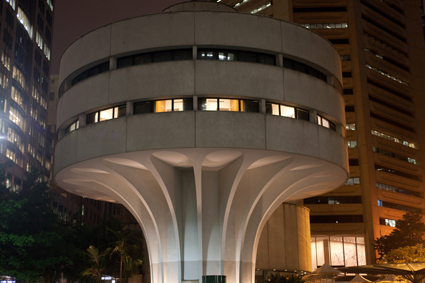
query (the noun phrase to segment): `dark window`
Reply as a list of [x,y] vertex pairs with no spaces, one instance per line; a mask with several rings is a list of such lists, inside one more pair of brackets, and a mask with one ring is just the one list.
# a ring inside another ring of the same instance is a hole
[[349,166],[359,166],[359,162],[358,159],[349,159]]
[[345,106],[345,112],[354,112],[354,106]]
[[416,131],[411,127],[405,125],[398,122],[396,122],[388,118],[384,117],[381,116],[374,113],[370,113],[370,117],[377,119],[398,127],[404,129],[413,133],[416,133]]
[[86,118],[86,124],[88,124],[95,123],[96,121],[96,119],[95,119],[97,115],[96,116],[97,112],[94,113],[88,114]]
[[311,215],[310,218],[310,223],[359,223],[363,222],[363,216],[361,215]]
[[328,196],[330,197],[325,196],[321,196],[319,197],[315,197],[304,199],[304,204],[344,204],[361,203],[361,196]]
[[353,89],[344,89],[343,92],[344,95],[352,95],[353,93]]
[[408,111],[401,108],[393,105],[393,104],[386,102],[374,97],[369,95],[369,100],[385,106],[389,108],[397,111],[403,114],[407,115],[411,117],[414,117],[414,115]]
[[408,101],[412,102],[412,99],[408,96],[398,92],[392,89],[381,84],[376,82],[369,79],[368,78],[367,82],[372,85],[386,91],[395,95]]
[[296,109],[296,118],[299,119],[309,121],[309,111],[303,109],[297,108]]
[[287,58],[283,58],[283,67],[289,69],[290,69],[308,74],[317,78],[323,81],[327,82],[327,80],[326,75],[314,68],[304,64]]
[[97,65],[89,69],[82,72],[73,79],[71,81],[71,86],[72,86],[88,78],[104,72],[109,71],[109,61]]
[[232,61],[237,61],[246,62],[259,63],[269,65],[276,65],[275,59],[275,55],[268,54],[264,53],[245,51],[235,50],[217,49],[211,48],[198,48],[197,60],[209,60]]
[[379,165],[375,165],[375,169],[378,171],[381,171],[396,175],[411,179],[420,181],[421,180],[420,176],[410,174],[396,170]]
[[171,50],[150,52],[133,55],[120,58],[117,59],[117,68],[122,68],[130,66],[150,63],[155,62],[177,61],[182,60],[192,60],[192,49],[179,49],[177,50]]
[[329,41],[333,44],[349,44],[349,40],[347,39],[329,39]]
[[352,76],[351,72],[343,72],[342,75],[344,77],[352,77]]
[[254,112],[258,113],[259,111],[259,103],[258,101],[248,100],[242,100],[243,108],[243,112]]
[[134,103],[134,114],[139,114],[152,113],[153,111],[154,101],[143,101],[145,102],[140,102]]

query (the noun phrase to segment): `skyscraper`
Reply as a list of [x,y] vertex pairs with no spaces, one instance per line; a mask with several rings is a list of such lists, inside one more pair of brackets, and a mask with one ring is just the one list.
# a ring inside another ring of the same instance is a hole
[[[349,149],[350,177],[344,186],[323,196],[305,199],[304,204],[310,209],[313,259],[313,267],[320,266],[325,262],[335,266],[351,265],[375,262],[373,243],[376,238],[389,233],[397,220],[407,211],[423,213],[425,207],[424,196],[425,188],[423,180],[424,150],[424,83],[425,79],[423,70],[425,53],[421,19],[421,1],[376,0],[336,1],[295,0],[268,1],[258,0],[224,0],[219,2],[227,4],[245,12],[270,16],[295,22],[322,35],[332,43],[341,57],[342,64],[346,122],[346,137]],[[353,256],[353,244],[365,240],[366,252],[365,257]],[[309,46],[311,52],[315,52],[315,46]]]
[[25,171],[29,171],[33,168],[39,170],[44,174],[46,179],[50,178],[52,147],[51,136],[48,135],[47,124],[47,107],[49,96],[48,90],[53,17],[53,0],[1,0],[0,4],[1,22],[1,35],[0,50],[1,54],[0,77],[0,98],[1,104],[0,131],[2,139],[0,141],[0,155],[13,161],[14,165],[8,169],[6,185],[13,190],[18,190],[21,186]]

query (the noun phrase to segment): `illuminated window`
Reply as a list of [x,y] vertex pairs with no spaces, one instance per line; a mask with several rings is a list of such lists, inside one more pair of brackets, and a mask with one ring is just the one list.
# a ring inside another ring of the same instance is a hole
[[39,48],[42,49],[43,49],[43,41],[42,37],[38,32],[37,30],[36,33],[36,42]]
[[15,1],[17,0],[6,0],[7,4],[8,2],[10,6],[15,10],[15,4],[16,6]]
[[396,220],[390,219],[381,218],[379,219],[380,221],[380,225],[383,225],[392,227],[396,227]]
[[24,128],[24,120],[21,113],[16,109],[12,106],[10,106],[9,111],[9,120],[13,122],[17,125],[23,130]]
[[346,126],[346,130],[356,130],[356,124],[354,123],[347,123]]
[[13,79],[15,79],[19,84],[22,88],[26,90],[26,83],[25,78],[21,71],[16,67],[14,65],[13,70]]
[[357,146],[357,141],[347,141],[348,147],[351,148],[356,148]]
[[44,53],[47,59],[50,61],[50,47],[49,49],[46,43],[44,45]]
[[198,98],[198,102],[199,104],[198,109],[204,111],[225,111],[246,112],[259,112],[259,102],[257,101],[246,100],[234,99],[212,98]]
[[12,100],[13,100],[22,108],[23,108],[24,98],[24,97],[13,85],[11,88],[11,96]]
[[274,55],[263,53],[247,51],[239,50],[230,50],[211,48],[198,48],[197,60],[208,60],[231,61],[235,61],[246,62],[259,63],[269,65],[275,65],[275,61],[276,57]]
[[329,129],[335,130],[336,128],[334,124],[332,122],[325,118],[319,115],[317,115],[318,123],[320,125],[326,128],[331,128]]
[[87,115],[87,118],[86,123],[88,124],[95,123],[108,120],[113,119],[124,116],[126,116],[126,108],[125,104],[120,106],[111,108],[95,112]]
[[4,73],[0,71],[0,86],[5,89],[7,89],[8,85],[8,79],[6,71],[5,73]]
[[302,26],[308,29],[327,29],[344,28],[348,28],[348,24],[346,23],[311,23],[307,24],[300,24],[300,26]]
[[309,111],[299,108],[280,104],[267,102],[266,105],[266,113],[278,116],[280,116],[299,119],[309,121]]
[[47,0],[47,3],[51,11],[53,11],[53,5],[52,0]]
[[356,177],[352,177],[354,178],[350,178],[346,181],[345,185],[355,185],[360,184],[360,178]]
[[376,67],[369,64],[366,64],[366,67],[376,72],[377,72],[386,77],[401,84],[408,86],[409,84],[409,83],[399,78],[384,71]]
[[417,149],[418,148],[416,144],[417,143],[405,141],[395,137],[389,135],[375,130],[373,130],[371,131],[372,135],[374,135],[383,138],[402,145]]
[[24,150],[24,140],[22,135],[13,129],[9,127],[8,130],[7,136],[7,140],[17,146],[20,151],[23,152]]
[[29,35],[32,40],[33,37],[33,29],[30,23],[29,19],[25,13],[24,13],[20,7],[18,7],[17,16],[18,21],[21,23]]
[[65,129],[65,133],[71,132],[75,130],[79,129],[79,120],[76,121],[71,124]]
[[1,56],[1,62],[5,68],[9,70],[10,72],[10,58],[3,49]]
[[253,10],[249,13],[254,14],[255,14],[271,6],[272,5],[270,1],[269,3],[266,4],[261,6],[261,7],[258,8]]

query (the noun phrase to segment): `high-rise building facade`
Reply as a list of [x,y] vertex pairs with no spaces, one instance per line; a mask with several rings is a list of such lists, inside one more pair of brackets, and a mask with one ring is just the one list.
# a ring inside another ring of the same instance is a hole
[[[350,178],[345,185],[330,193],[317,197],[305,199],[304,204],[310,209],[313,259],[313,268],[326,262],[334,266],[339,266],[371,263],[375,262],[374,239],[390,232],[396,221],[407,211],[423,213],[425,208],[424,196],[425,188],[423,180],[424,148],[424,74],[423,70],[425,53],[421,19],[421,1],[381,0],[337,0],[333,1],[301,0],[282,0],[278,1],[260,0],[225,0],[219,1],[244,12],[270,16],[294,22],[318,33],[330,41],[341,56],[346,120],[346,137],[349,149]],[[366,254],[354,254],[356,244],[365,244]],[[309,46],[310,51],[315,53],[315,46]]]
[[25,171],[29,171],[33,168],[38,169],[45,175],[46,179],[50,178],[52,147],[52,136],[48,134],[47,125],[47,108],[49,96],[49,80],[53,16],[53,0],[1,0],[0,4],[1,24],[0,36],[2,39],[0,43],[1,60],[0,69],[0,99],[1,103],[0,118],[0,156],[11,160],[15,164],[8,169],[6,185],[13,190],[19,190],[23,180]]

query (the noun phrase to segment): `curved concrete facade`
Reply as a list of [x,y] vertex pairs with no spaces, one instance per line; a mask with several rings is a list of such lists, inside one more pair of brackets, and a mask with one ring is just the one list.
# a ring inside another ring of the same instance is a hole
[[[62,188],[87,197],[123,203],[140,223],[145,234],[150,258],[152,282],[181,282],[185,280],[201,280],[203,275],[225,275],[228,282],[253,282],[257,250],[262,229],[273,212],[284,202],[294,201],[329,191],[343,184],[348,176],[347,147],[344,138],[343,98],[334,86],[341,82],[340,58],[330,43],[314,33],[295,25],[269,18],[237,13],[217,3],[190,2],[175,6],[163,13],[130,19],[99,28],[75,41],[64,53],[61,63],[62,94],[58,104],[59,141],[56,146],[55,180]],[[118,67],[117,62],[126,56],[183,48],[193,54],[189,59]],[[201,60],[198,50],[203,49],[240,51],[275,58],[274,64],[237,61]],[[148,103],[183,98],[191,101],[190,110],[137,114],[133,108],[138,102]],[[249,111],[241,106],[236,111],[204,111],[197,102],[205,98],[223,100],[232,99],[241,105],[246,101],[255,101],[259,111]],[[98,111],[120,106],[127,113],[105,121],[89,123],[89,116],[102,115]],[[286,107],[302,110],[309,115],[299,118],[294,114],[293,118],[271,115],[267,107]],[[321,73],[321,77],[285,67],[283,57],[303,65],[303,69]],[[86,77],[75,83],[87,70],[104,62],[109,62],[109,69]],[[304,269],[312,259],[300,254],[298,269]],[[318,124],[317,119],[323,119],[334,126],[334,130]],[[306,215],[289,209],[287,215]],[[300,223],[308,223],[308,217],[298,217]],[[295,239],[288,242],[300,247]]]

